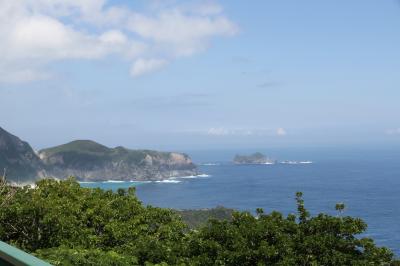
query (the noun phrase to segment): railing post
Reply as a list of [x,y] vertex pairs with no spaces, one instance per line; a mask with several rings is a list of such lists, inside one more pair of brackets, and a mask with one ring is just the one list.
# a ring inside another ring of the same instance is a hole
[[5,243],[0,241],[0,265],[11,266],[50,266],[52,265],[39,259],[23,251]]

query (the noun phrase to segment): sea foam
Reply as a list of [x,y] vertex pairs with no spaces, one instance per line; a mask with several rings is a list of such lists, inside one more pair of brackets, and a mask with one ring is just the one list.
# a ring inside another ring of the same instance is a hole
[[304,164],[311,164],[314,162],[310,161],[283,161],[279,163],[284,164],[289,164],[293,165]]
[[170,179],[168,179],[164,180],[154,181],[157,183],[179,183],[182,181]]
[[211,175],[205,174],[201,174],[197,175],[197,177],[211,177]]
[[198,175],[191,175],[187,176],[175,177],[169,178],[172,179],[192,179],[201,178],[210,177],[210,175],[204,174],[200,174]]

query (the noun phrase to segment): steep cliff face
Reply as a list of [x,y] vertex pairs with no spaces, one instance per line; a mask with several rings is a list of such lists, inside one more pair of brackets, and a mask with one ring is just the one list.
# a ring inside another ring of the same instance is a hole
[[34,180],[45,175],[44,169],[44,165],[28,143],[21,140],[17,137],[6,131],[0,127],[0,176],[5,171],[7,179],[11,181],[18,181],[22,182]]
[[159,180],[175,176],[182,176],[199,174],[197,169],[187,154],[168,152],[162,152],[147,150],[132,150],[122,147],[110,148],[89,140],[78,140],[59,146],[39,151],[39,155],[46,167],[47,175],[59,178],[64,178],[70,176],[75,176],[82,181],[124,180]]

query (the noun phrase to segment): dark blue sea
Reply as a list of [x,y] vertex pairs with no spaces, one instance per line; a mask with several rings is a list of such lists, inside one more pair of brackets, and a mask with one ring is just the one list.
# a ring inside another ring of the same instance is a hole
[[[312,164],[239,165],[235,165],[230,162],[237,151],[194,151],[189,153],[197,164],[201,164],[199,167],[203,175],[196,177],[179,178],[158,182],[84,183],[83,186],[111,189],[124,188],[136,185],[138,197],[143,203],[161,207],[184,209],[195,209],[222,206],[243,210],[253,211],[260,206],[267,212],[277,210],[285,214],[295,213],[296,207],[294,196],[297,191],[303,191],[306,206],[313,215],[323,211],[336,216],[335,203],[344,202],[346,206],[345,214],[362,218],[368,225],[366,236],[373,238],[378,244],[390,247],[399,258],[400,254],[400,149],[332,149],[326,149],[258,150],[280,161],[289,160],[298,161],[312,161]],[[249,153],[257,150],[244,150],[240,153]]]

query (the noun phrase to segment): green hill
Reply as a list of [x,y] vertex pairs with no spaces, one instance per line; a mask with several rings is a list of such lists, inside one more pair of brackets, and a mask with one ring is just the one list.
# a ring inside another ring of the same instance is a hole
[[168,178],[174,176],[192,175],[197,173],[197,169],[187,154],[171,152],[163,152],[148,150],[133,150],[122,147],[110,148],[90,140],[77,140],[66,144],[41,150],[39,151],[39,155],[46,166],[47,172],[50,175],[59,178],[65,178],[72,175],[81,180],[89,181],[112,180],[156,180]]
[[76,140],[65,144],[50,148],[39,151],[39,153],[44,152],[48,152],[46,153],[53,154],[63,152],[78,152],[87,153],[100,154],[98,155],[109,153],[111,149],[105,146],[90,140]]
[[114,148],[110,148],[96,142],[89,140],[77,140],[61,145],[41,150],[36,154],[28,143],[23,141],[1,128],[0,129],[0,176],[5,172],[9,181],[30,182],[47,176],[63,179],[70,176],[74,176],[83,181],[126,180],[159,180],[173,177],[193,175],[199,174],[196,167],[191,160],[189,156],[183,153],[171,152],[162,152],[150,150],[135,150],[129,149],[119,146]]

